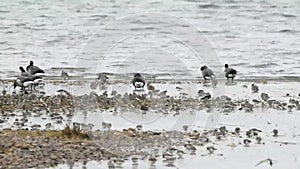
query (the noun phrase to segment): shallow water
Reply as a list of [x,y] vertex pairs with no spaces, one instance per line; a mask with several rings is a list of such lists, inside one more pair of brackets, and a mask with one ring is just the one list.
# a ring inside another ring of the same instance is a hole
[[[18,75],[18,65],[26,66],[30,60],[34,60],[36,64],[45,69],[48,75],[60,75],[62,69],[73,75],[94,76],[96,72],[129,73],[139,71],[144,73],[157,74],[171,78],[194,77],[200,74],[199,69],[200,65],[205,64],[209,65],[217,72],[221,74],[224,63],[229,63],[239,71],[239,77],[258,76],[276,77],[287,76],[299,76],[300,50],[300,29],[300,6],[298,0],[283,1],[259,0],[249,1],[241,0],[235,1],[229,0],[215,1],[173,0],[161,2],[153,0],[141,1],[143,2],[110,0],[98,2],[93,0],[77,1],[57,1],[21,0],[11,1],[5,0],[0,3],[0,63],[1,71],[0,78],[10,78]],[[193,51],[198,48],[198,58]],[[145,13],[145,17],[136,14]],[[217,56],[211,60],[211,55]]]

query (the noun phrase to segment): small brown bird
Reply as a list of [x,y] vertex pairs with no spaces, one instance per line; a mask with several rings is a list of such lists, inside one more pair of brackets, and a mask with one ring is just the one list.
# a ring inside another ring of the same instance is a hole
[[67,72],[63,71],[61,73],[61,77],[65,78],[64,79],[64,80],[68,80],[69,76]]
[[151,91],[154,91],[155,89],[155,87],[150,83],[147,84],[147,89]]
[[137,125],[136,128],[138,131],[142,131],[143,127],[142,125]]
[[261,93],[261,99],[265,101],[266,101],[270,98],[268,94],[266,93]]
[[188,128],[188,125],[184,125],[182,126],[184,131],[187,132]]
[[251,130],[247,131],[246,130],[246,135],[248,138],[252,137],[253,134]]
[[252,141],[248,139],[244,139],[243,142],[246,147],[248,147],[251,142]]
[[241,130],[239,127],[236,127],[235,130],[235,132],[237,135],[240,134]]
[[214,151],[218,149],[214,148],[216,147],[211,146],[207,147],[207,149],[209,153],[210,154],[214,153]]
[[273,129],[272,133],[273,131],[273,136],[276,137],[278,136],[278,130],[277,129]]
[[257,144],[261,144],[262,138],[258,136],[254,139],[256,140]]
[[200,89],[198,92],[198,96],[201,97],[203,97],[205,95],[205,91]]

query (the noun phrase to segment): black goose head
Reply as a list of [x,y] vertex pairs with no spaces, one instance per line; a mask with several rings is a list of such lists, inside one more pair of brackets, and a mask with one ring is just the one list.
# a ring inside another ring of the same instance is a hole
[[230,66],[227,64],[225,64],[225,68],[228,68]]
[[22,73],[26,72],[24,68],[23,67],[19,67],[19,68]]
[[134,78],[139,77],[141,77],[141,74],[139,73],[135,73],[134,76]]
[[205,64],[204,66],[203,66],[199,69],[202,71],[208,68]]
[[30,66],[33,66],[33,61],[30,61]]

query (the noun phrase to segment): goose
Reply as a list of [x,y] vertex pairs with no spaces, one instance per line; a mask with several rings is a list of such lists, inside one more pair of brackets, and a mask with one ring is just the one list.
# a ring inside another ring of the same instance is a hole
[[237,71],[235,69],[231,68],[230,69],[228,64],[225,64],[225,72],[224,70],[225,74],[226,79],[227,77],[228,82],[230,78],[233,83],[233,80],[236,76],[237,75]]
[[35,91],[35,87],[39,85],[43,82],[43,78],[40,76],[29,76],[30,80],[33,81],[33,88]]
[[34,81],[29,77],[23,76],[18,77],[16,80],[15,80],[13,85],[15,90],[17,86],[18,87],[21,87],[22,90],[26,90],[24,89],[28,87],[32,87],[33,84],[34,86]]
[[25,71],[25,69],[21,66],[20,65],[19,69],[21,72],[21,76],[29,76],[29,73]]
[[146,84],[144,79],[141,75],[140,73],[136,73],[135,72],[134,77],[131,82],[132,82],[132,83],[136,90],[138,88],[143,88],[145,85]]
[[38,73],[40,73],[44,74],[44,71],[38,67],[33,64],[33,61],[30,61],[30,63],[26,68],[26,69],[29,73],[30,75],[34,75]]
[[214,75],[213,71],[206,66],[205,65],[200,68],[200,69],[202,73],[202,77],[204,78],[205,82],[207,82],[208,78],[211,79],[215,79],[215,75]]

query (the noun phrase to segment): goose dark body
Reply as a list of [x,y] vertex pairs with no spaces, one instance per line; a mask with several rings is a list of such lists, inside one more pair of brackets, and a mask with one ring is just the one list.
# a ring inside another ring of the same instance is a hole
[[[18,77],[16,80],[15,80],[13,85],[15,90],[17,86],[21,87],[22,91],[23,90],[27,87],[33,84],[34,83],[32,79],[29,77],[23,76]],[[29,83],[26,83],[27,82]]]
[[225,76],[227,79],[227,80],[231,79],[233,83],[233,80],[236,76],[237,75],[237,71],[235,69],[231,68],[230,69],[228,64],[225,64],[225,69],[224,73],[225,71]]
[[135,88],[135,89],[139,88],[143,88],[145,85],[146,84],[144,79],[141,75],[140,73],[136,73],[135,75],[134,73],[134,77],[132,81],[131,81],[133,85]]
[[209,79],[207,78],[211,79],[215,79],[215,75],[214,75],[213,71],[206,66],[205,65],[200,68],[200,69],[202,73],[203,79],[204,77],[205,82]]
[[32,60],[31,62],[30,60],[30,64],[26,67],[26,70],[30,73],[28,74],[34,75],[38,73],[44,73],[44,71],[37,66],[34,65]]

